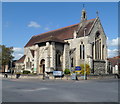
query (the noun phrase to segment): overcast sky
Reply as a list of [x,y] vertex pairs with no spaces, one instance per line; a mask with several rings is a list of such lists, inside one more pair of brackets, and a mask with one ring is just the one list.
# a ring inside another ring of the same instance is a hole
[[110,3],[110,2],[105,3],[104,1],[103,3],[97,2],[98,3],[90,2],[92,3],[84,2],[86,3],[80,2],[45,2],[20,2],[16,3],[12,2],[10,3],[5,1],[2,5],[2,15],[3,19],[2,23],[3,31],[3,44],[14,47],[14,53],[15,59],[19,59],[23,54],[23,48],[25,45],[33,35],[35,35],[49,31],[63,27],[78,23],[80,22],[81,15],[81,11],[83,7],[83,4],[85,4],[85,8],[87,12],[87,18],[90,19],[96,18],[96,11],[99,11],[99,17],[100,19],[106,35],[108,39],[107,41],[108,45],[108,51],[109,57],[111,57],[116,56],[117,50],[118,40],[118,4],[114,2]]

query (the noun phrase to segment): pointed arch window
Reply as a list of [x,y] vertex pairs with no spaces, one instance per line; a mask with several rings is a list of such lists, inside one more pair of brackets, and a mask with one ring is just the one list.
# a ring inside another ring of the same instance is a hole
[[92,57],[94,60],[94,44],[92,44]]
[[102,47],[102,58],[104,61],[104,44]]
[[84,11],[83,16],[83,18],[86,18],[86,13]]
[[82,45],[80,45],[80,59],[82,59]]
[[80,47],[80,59],[85,59],[85,47],[83,43],[84,42],[81,42]]
[[71,62],[71,67],[74,67],[74,59],[72,57]]
[[95,35],[95,59],[101,59],[101,52],[102,54],[101,49],[101,43],[100,32],[98,31]]
[[30,58],[28,56],[28,59],[26,63],[26,68],[31,68],[32,66],[32,62],[30,62]]
[[83,52],[82,50],[83,54],[83,59],[85,59],[85,46],[83,44]]

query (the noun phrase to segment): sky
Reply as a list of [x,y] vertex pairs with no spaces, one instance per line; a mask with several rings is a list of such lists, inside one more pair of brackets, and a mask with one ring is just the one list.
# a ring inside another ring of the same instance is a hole
[[75,24],[80,22],[81,14],[81,12],[83,8],[83,4],[85,4],[85,8],[87,12],[87,19],[91,19],[96,18],[96,11],[100,12],[98,14],[107,37],[108,51],[108,57],[112,57],[117,55],[118,47],[118,39],[119,41],[118,34],[118,3],[116,2],[67,2],[3,2],[2,5],[2,44],[3,44],[9,47],[14,47],[14,54],[15,59],[19,59],[23,54],[23,48],[33,35],[36,35],[49,31],[63,27]]

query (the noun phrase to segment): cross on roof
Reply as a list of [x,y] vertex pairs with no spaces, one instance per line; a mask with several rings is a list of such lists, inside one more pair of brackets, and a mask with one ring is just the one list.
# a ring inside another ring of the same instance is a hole
[[83,10],[85,8],[85,4],[83,4]]
[[96,11],[97,16],[98,18],[99,13],[100,12]]

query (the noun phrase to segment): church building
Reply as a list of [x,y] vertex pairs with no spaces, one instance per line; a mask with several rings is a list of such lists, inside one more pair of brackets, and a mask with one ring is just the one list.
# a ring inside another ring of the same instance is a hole
[[24,47],[24,54],[16,63],[16,69],[24,70],[28,70],[34,73],[41,74],[45,72],[51,72],[55,70],[62,71],[66,69],[75,69],[76,66],[80,66],[80,64],[84,64],[84,63],[89,65],[91,69],[91,73],[96,74],[100,74],[107,73],[107,53],[106,36],[105,34],[99,18],[98,15],[93,19],[87,19],[87,14],[85,9],[82,10],[81,21],[77,24],[76,24],[61,28],[44,33],[37,35],[33,36]]

